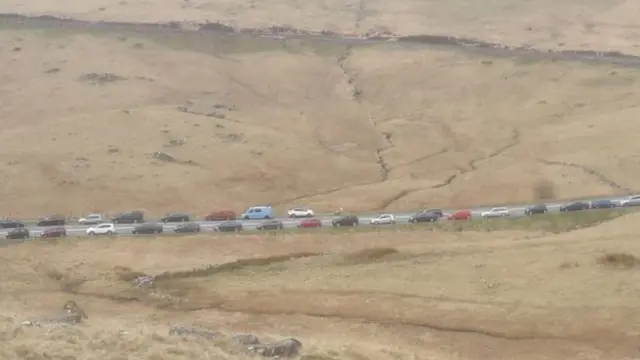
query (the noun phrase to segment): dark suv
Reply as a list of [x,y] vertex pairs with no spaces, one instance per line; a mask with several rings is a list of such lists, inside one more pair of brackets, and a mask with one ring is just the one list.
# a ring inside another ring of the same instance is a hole
[[543,214],[549,211],[545,204],[536,204],[525,208],[525,215]]
[[167,213],[162,219],[161,217],[161,221],[166,223],[169,222],[186,222],[190,221],[190,218],[188,214],[182,213]]
[[332,223],[333,227],[346,226],[357,226],[359,223],[359,218],[355,215],[345,215],[339,217],[332,220]]
[[603,199],[599,200],[591,201],[590,208],[595,209],[604,209],[615,208],[616,204],[612,201],[608,199]]
[[21,222],[21,221],[10,219],[3,219],[1,220],[0,221],[0,228],[20,228],[24,227],[24,223]]
[[37,226],[64,226],[66,222],[66,220],[64,216],[58,215],[48,215],[50,216],[43,217],[38,219],[36,223]]
[[426,209],[419,212],[422,213],[428,213],[436,215],[439,218],[443,217],[444,215],[443,211],[440,209]]
[[66,230],[64,227],[59,226],[59,227],[48,228],[41,233],[41,237],[44,238],[63,237],[67,235]]
[[140,223],[144,222],[144,215],[142,211],[129,211],[131,212],[126,212],[120,213],[114,216],[111,220],[114,224],[123,223]]
[[409,223],[431,222],[435,222],[439,220],[442,216],[442,215],[436,212],[421,212],[414,215],[409,218]]
[[30,237],[30,233],[28,229],[24,227],[20,227],[22,228],[15,228],[9,231],[6,236],[7,239],[26,239]]
[[132,230],[132,234],[158,234],[163,233],[163,226],[159,224],[151,223],[145,223],[147,224],[142,224],[137,226]]
[[589,204],[585,202],[584,202],[576,201],[578,202],[573,202],[569,204],[561,206],[560,209],[561,212],[577,211],[590,209],[589,208]]

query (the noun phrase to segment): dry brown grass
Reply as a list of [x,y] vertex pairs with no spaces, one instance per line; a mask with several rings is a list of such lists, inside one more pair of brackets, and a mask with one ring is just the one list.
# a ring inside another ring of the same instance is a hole
[[[635,94],[639,74],[636,69],[567,62],[533,62],[502,58],[489,59],[461,52],[380,45],[353,49],[345,62],[338,61],[345,53],[344,45],[289,42],[287,52],[276,41],[217,38],[185,33],[162,37],[121,31],[47,31],[4,29],[0,35],[7,47],[21,50],[1,52],[3,88],[2,164],[1,215],[30,217],[52,212],[78,215],[91,211],[111,212],[138,207],[154,214],[182,209],[200,215],[213,209],[230,207],[239,211],[251,204],[269,202],[283,208],[300,203],[326,212],[342,206],[348,211],[416,208],[426,206],[455,206],[532,200],[541,178],[552,181],[556,198],[615,193],[634,187],[638,172],[633,159],[638,150]],[[176,157],[177,162],[166,162],[152,157],[159,150]],[[381,176],[377,151],[389,171],[386,181]],[[114,80],[97,86],[95,79]]]
[[[5,345],[2,350],[3,359],[23,358],[26,353],[80,358],[108,351],[113,357],[124,356],[154,359],[194,357],[201,353],[216,359],[242,357],[219,342],[184,341],[165,335],[170,323],[191,323],[228,334],[235,332],[252,332],[269,340],[293,335],[304,343],[304,355],[310,359],[386,359],[390,358],[477,359],[593,359],[629,358],[636,350],[634,333],[639,330],[635,316],[635,295],[640,292],[635,271],[609,271],[594,260],[605,254],[617,264],[638,260],[627,254],[637,253],[638,214],[631,214],[591,228],[558,234],[523,231],[479,232],[467,231],[457,232],[355,233],[327,236],[321,234],[287,235],[277,239],[267,235],[240,235],[233,237],[140,238],[61,242],[54,244],[43,242],[27,243],[0,249],[0,258],[6,266],[0,270]],[[67,299],[74,299],[91,316],[82,327],[48,331],[44,329],[12,330],[21,319],[55,310]],[[133,288],[123,273],[152,274],[189,273],[199,276],[160,276],[154,291]],[[60,280],[84,278],[84,282],[71,292],[60,289]],[[207,266],[233,270],[200,273]]]

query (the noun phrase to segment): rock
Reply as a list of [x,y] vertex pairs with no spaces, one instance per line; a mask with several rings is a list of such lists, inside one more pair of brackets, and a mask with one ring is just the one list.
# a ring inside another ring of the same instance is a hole
[[167,146],[181,146],[185,144],[186,142],[186,140],[182,139],[170,139],[168,142]]
[[80,316],[80,321],[77,322],[83,321],[81,320],[83,319],[88,319],[88,317],[84,310],[78,306],[76,302],[73,300],[68,300],[63,307],[63,310],[67,312],[68,315],[75,315]]
[[220,332],[216,332],[209,330],[191,326],[181,325],[172,325],[169,330],[169,335],[176,336],[191,336],[208,339],[209,340],[213,340],[221,336]]
[[164,152],[155,152],[153,155],[153,157],[159,160],[163,161],[172,162],[176,162],[176,159],[172,156]]
[[80,80],[85,81],[91,83],[95,85],[102,85],[108,83],[126,79],[126,78],[118,76],[114,74],[108,73],[87,73],[80,76]]
[[260,344],[260,340],[259,339],[256,335],[250,334],[237,334],[233,336],[232,335],[231,341],[232,341],[241,345],[255,345]]
[[153,276],[143,275],[145,276],[140,276],[133,280],[133,285],[137,288],[148,288],[153,287],[155,278]]
[[52,326],[59,325],[75,325],[81,323],[86,314],[76,312],[68,311],[64,311],[60,313],[52,316],[43,317],[35,319],[27,320],[22,323],[23,326],[34,327]]
[[302,343],[298,340],[293,338],[289,338],[273,343],[269,344],[251,345],[248,349],[264,357],[275,357],[282,358],[293,357],[298,356],[302,347]]

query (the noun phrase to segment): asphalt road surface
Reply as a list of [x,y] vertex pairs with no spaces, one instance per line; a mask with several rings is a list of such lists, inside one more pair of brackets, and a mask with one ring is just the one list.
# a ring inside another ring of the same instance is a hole
[[[86,231],[90,226],[86,225],[72,224],[65,225],[67,232],[67,236],[87,236]],[[523,204],[506,206],[510,211],[510,218],[516,218],[525,216],[525,208],[533,204]],[[118,236],[130,236],[134,227],[139,224],[116,224],[116,231]],[[213,232],[213,228],[223,222],[219,221],[205,221],[193,220],[201,225],[201,232]],[[376,217],[382,213],[363,213],[358,214],[360,221],[360,226],[371,226],[369,223],[371,219]],[[264,221],[262,220],[237,220],[243,224],[244,231],[255,231],[257,225]],[[392,214],[395,216],[397,224],[408,223],[409,218],[416,212],[397,212]],[[293,219],[285,217],[280,217],[275,219],[282,221],[284,227],[289,229],[296,228],[298,224],[302,219]],[[470,208],[472,214],[472,218],[481,218],[481,213],[489,210],[493,207],[501,207],[500,204],[488,207],[482,207]],[[546,203],[550,213],[558,213],[561,205],[569,203],[570,201],[565,202],[552,202]],[[32,237],[38,237],[46,227],[40,227],[27,223],[26,226],[30,231]],[[332,220],[337,216],[324,215],[314,217],[322,221],[323,226],[328,227],[332,226]],[[164,233],[174,233],[174,230],[178,223],[168,223],[163,225]],[[601,197],[597,199],[608,199],[617,204],[622,200],[627,198],[627,196],[617,197]],[[0,233],[0,237],[5,238],[8,229],[3,229]],[[442,209],[446,213],[451,213],[457,211],[453,209]],[[147,219],[145,223],[154,223],[159,221],[152,219]],[[597,200],[595,199],[583,199],[583,201]]]

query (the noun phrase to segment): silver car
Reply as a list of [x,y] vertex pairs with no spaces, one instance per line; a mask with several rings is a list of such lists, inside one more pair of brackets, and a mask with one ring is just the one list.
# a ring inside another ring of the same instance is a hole
[[620,204],[622,207],[639,206],[640,206],[640,195],[633,195],[626,199],[621,201]]
[[495,207],[497,208],[492,208],[491,210],[484,212],[480,213],[483,218],[506,217],[509,216],[510,212],[508,208],[504,207]]

